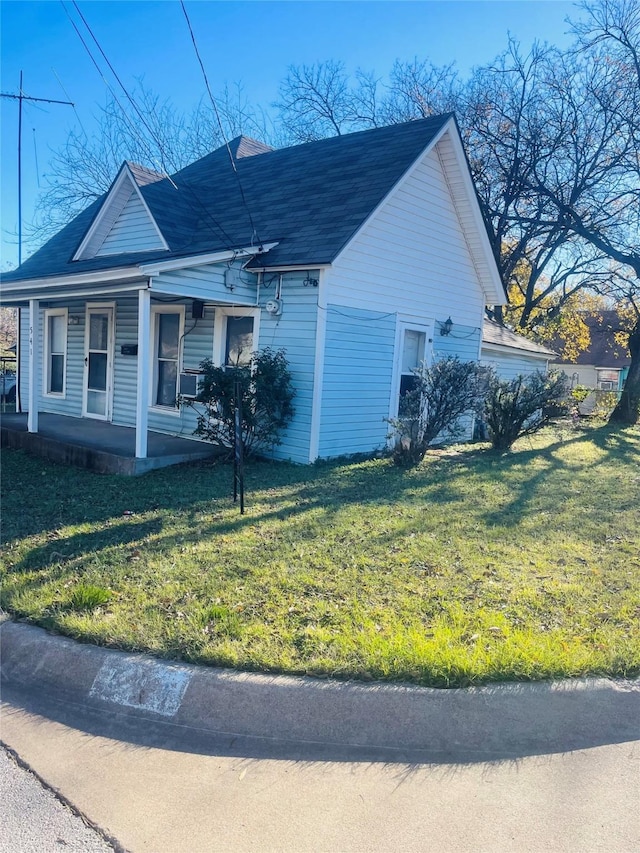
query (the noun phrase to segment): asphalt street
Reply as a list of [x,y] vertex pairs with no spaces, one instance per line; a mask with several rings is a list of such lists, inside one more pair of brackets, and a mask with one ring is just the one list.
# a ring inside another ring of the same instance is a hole
[[0,748],[0,807],[2,827],[0,837],[0,850],[4,853],[59,853],[63,850],[69,853],[113,853],[113,847],[106,843],[101,836],[65,805],[30,772],[19,765],[5,749]]
[[[355,748],[233,737],[85,705],[61,703],[37,693],[10,688],[3,691],[2,738],[36,772],[123,849],[135,853],[208,853],[245,851],[293,853],[386,853],[420,851],[450,853],[630,853],[640,848],[640,741],[625,741],[598,745],[591,748],[493,759],[489,753],[461,759],[390,750],[366,751]],[[51,849],[75,849],[59,845]]]

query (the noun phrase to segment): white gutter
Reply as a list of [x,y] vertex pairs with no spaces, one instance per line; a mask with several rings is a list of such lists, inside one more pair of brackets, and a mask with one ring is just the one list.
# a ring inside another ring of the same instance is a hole
[[191,256],[152,263],[144,263],[139,265],[138,269],[145,275],[151,276],[178,269],[189,268],[233,260],[237,258],[250,257],[267,252],[279,244],[276,242],[264,244],[260,247],[251,246],[233,250],[226,250],[208,254]]
[[329,263],[307,263],[305,264],[271,266],[267,266],[253,267],[249,265],[245,268],[249,271],[254,272],[280,272],[284,273],[289,272],[300,271],[323,270],[330,269],[332,265]]

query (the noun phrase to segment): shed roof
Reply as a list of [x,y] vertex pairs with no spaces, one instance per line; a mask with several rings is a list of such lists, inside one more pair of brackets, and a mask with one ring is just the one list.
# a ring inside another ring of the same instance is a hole
[[482,343],[486,344],[514,349],[542,357],[552,358],[557,356],[556,352],[540,345],[518,334],[488,318],[484,318]]

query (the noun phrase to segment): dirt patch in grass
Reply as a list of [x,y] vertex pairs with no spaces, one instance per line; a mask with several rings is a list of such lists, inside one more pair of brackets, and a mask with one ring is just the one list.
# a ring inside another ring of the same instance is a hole
[[431,455],[415,470],[400,470],[387,460],[305,467],[263,462],[248,465],[246,514],[242,517],[230,499],[231,472],[228,466],[203,464],[153,472],[137,479],[100,475],[53,465],[12,450],[3,452],[3,526],[2,607],[17,617],[101,645],[146,651],[169,658],[256,670],[348,678],[404,680],[431,686],[455,686],[499,680],[533,679],[594,674],[631,677],[640,671],[640,429],[614,431],[605,427],[580,431],[551,429],[500,456],[469,446]]

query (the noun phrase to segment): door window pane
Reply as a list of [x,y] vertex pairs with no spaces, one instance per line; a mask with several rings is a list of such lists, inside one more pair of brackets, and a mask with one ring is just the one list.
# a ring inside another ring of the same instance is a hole
[[108,315],[92,313],[90,316],[89,341],[89,348],[92,350],[98,350],[107,351],[108,347]]
[[226,339],[225,364],[229,366],[245,365],[250,363],[254,347],[253,344],[253,317],[244,317],[231,316],[227,317]]
[[410,329],[406,329],[404,332],[401,365],[401,370],[399,396],[399,404],[402,409],[402,401],[406,394],[412,391],[416,388],[416,378],[413,371],[420,366],[424,359],[425,346],[426,340],[426,333]]
[[88,390],[87,393],[87,413],[102,416],[106,416],[106,408],[107,396],[105,392],[100,391]]
[[88,358],[89,358],[88,369],[88,388],[95,390],[105,391],[107,387],[107,353],[102,353],[90,352]]
[[425,333],[414,330],[408,329],[405,330],[403,347],[401,371],[403,374],[410,373],[413,369],[418,367],[424,358],[425,340]]

